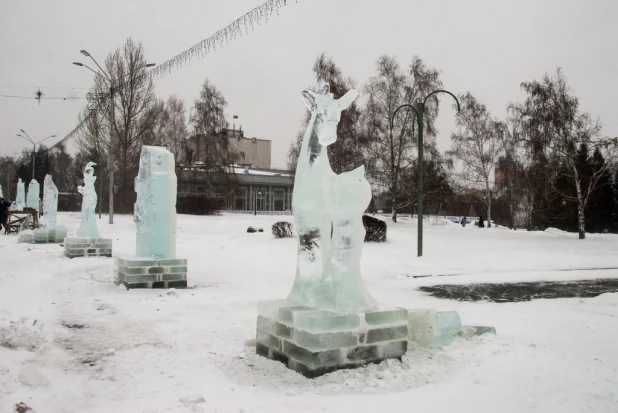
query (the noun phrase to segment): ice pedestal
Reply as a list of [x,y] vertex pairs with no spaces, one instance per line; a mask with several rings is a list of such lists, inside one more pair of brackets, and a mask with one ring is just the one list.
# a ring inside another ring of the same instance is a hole
[[33,243],[62,243],[66,237],[68,230],[66,226],[57,226],[53,229],[47,228],[38,228],[33,231],[34,235]]
[[367,363],[376,362],[389,358],[399,358],[407,352],[408,320],[408,310],[396,307],[380,306],[374,310],[356,313],[338,313],[301,305],[289,300],[259,302],[257,328],[256,349],[258,354],[284,363],[289,368],[311,378],[342,368],[356,367]]
[[103,256],[108,257],[112,257],[112,239],[102,238],[72,237],[68,237],[64,239],[64,255],[70,258],[81,257]]
[[114,282],[118,285],[123,284],[127,289],[138,288],[187,288],[187,259],[161,259],[133,256],[135,257],[116,257],[114,261]]

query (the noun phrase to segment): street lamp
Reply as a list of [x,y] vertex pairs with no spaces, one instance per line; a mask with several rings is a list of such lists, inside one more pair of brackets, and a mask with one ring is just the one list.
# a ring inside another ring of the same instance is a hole
[[35,155],[36,145],[37,145],[46,140],[53,137],[56,137],[56,135],[52,135],[35,143],[26,132],[22,129],[20,129],[21,132],[27,136],[20,135],[22,134],[18,134],[16,135],[26,140],[32,144],[33,144],[33,150],[32,154],[33,158],[32,163],[33,163],[32,170],[32,178],[34,181],[35,177]]
[[418,227],[417,256],[422,257],[423,229],[423,212],[424,190],[423,164],[424,162],[424,140],[423,136],[424,126],[424,117],[425,105],[429,97],[438,93],[446,93],[452,96],[455,100],[457,104],[457,109],[460,113],[460,105],[456,96],[450,92],[443,90],[437,90],[427,95],[422,101],[417,102],[416,107],[409,104],[403,104],[396,109],[390,119],[390,134],[392,140],[392,136],[394,125],[394,120],[396,115],[399,110],[405,107],[413,110],[416,117],[419,130],[418,145],[418,198],[417,202],[418,218]]
[[254,216],[258,215],[257,214],[257,203],[258,195],[260,198],[262,194],[260,189],[257,193],[257,195],[254,195]]
[[[110,158],[109,165],[109,224],[113,224],[114,194],[114,178],[113,155],[114,142],[113,141],[113,131],[115,123],[114,104],[114,85],[110,74],[108,74],[86,50],[80,50],[81,54],[93,60],[93,61],[100,70],[100,73],[94,70],[85,64],[78,62],[73,62],[74,65],[86,68],[102,79],[109,88],[109,95],[103,97],[110,97],[110,114],[111,118],[110,125],[110,149],[109,154]],[[155,63],[147,63],[137,69],[138,70],[148,67],[154,67]],[[122,83],[117,86],[122,88]],[[98,98],[96,95],[94,99]]]

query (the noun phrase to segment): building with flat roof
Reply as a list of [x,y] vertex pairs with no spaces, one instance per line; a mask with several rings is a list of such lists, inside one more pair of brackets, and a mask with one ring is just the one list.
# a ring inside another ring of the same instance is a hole
[[[206,170],[199,161],[193,162],[189,159],[179,163],[177,167],[178,192],[201,194],[200,193],[214,192],[221,197],[225,210],[243,211],[282,212],[291,210],[291,205],[294,181],[294,175],[285,170],[271,168],[271,141],[265,139],[245,138],[243,130],[226,129],[220,133],[226,133],[232,150],[238,154],[236,165],[221,166],[218,171]],[[232,193],[224,193],[226,185],[222,183],[227,179],[232,180],[238,185]],[[188,138],[187,147],[197,149],[197,143],[196,138]]]

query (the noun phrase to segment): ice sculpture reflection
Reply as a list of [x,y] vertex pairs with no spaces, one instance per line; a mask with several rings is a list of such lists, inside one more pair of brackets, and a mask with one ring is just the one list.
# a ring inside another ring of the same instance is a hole
[[94,171],[93,167],[97,164],[93,162],[88,162],[84,170],[84,185],[77,187],[78,192],[82,194],[81,223],[80,227],[78,229],[77,234],[79,237],[90,238],[99,238],[99,232],[95,216],[95,211],[97,203],[97,195],[95,189],[96,176],[94,176]]
[[52,179],[51,175],[47,174],[44,181],[43,209],[46,225],[48,229],[55,229],[57,225],[57,218],[58,196],[58,190]]
[[352,89],[339,99],[334,99],[328,84],[323,84],[321,94],[306,90],[301,93],[305,103],[311,112],[311,117],[303,139],[296,171],[292,207],[299,239],[296,276],[289,299],[301,304],[327,310],[342,312],[357,311],[367,311],[377,308],[377,303],[364,288],[360,273],[360,257],[365,232],[362,222],[362,214],[370,202],[371,192],[369,184],[364,177],[364,166],[338,176],[333,172],[328,161],[327,146],[335,142],[337,138],[337,127],[342,111],[348,108],[358,96],[358,92]]
[[135,180],[135,190],[138,194],[134,209],[134,220],[137,226],[136,249],[136,255],[142,257],[175,258],[176,252],[176,202],[177,182],[173,154],[163,147],[143,146],[141,152],[139,173]]

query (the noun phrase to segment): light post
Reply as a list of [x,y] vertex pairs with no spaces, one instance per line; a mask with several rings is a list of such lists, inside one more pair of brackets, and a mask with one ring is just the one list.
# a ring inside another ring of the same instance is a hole
[[32,171],[32,178],[34,181],[35,177],[35,155],[36,145],[37,145],[46,140],[53,137],[56,137],[56,135],[52,135],[35,143],[23,129],[19,130],[26,136],[20,135],[22,134],[17,134],[17,136],[21,137],[26,140],[32,144],[33,144],[33,157],[32,164],[33,162]]
[[[109,95],[103,94],[102,96],[98,94],[92,95],[96,101],[102,97],[104,98],[109,97],[110,101],[110,121],[109,168],[109,224],[113,224],[114,196],[114,177],[113,154],[114,143],[113,140],[113,130],[115,126],[114,99],[114,85],[110,74],[108,74],[86,50],[80,50],[80,53],[86,57],[90,57],[103,74],[99,73],[88,66],[79,62],[73,62],[74,65],[87,68],[101,78],[109,88]],[[154,67],[155,63],[148,63],[138,68],[137,70],[148,67]]]
[[260,189],[259,191],[258,189],[257,194],[254,193],[254,216],[258,215],[257,214],[257,205],[258,195],[260,198],[262,194]]
[[452,96],[455,100],[457,104],[457,110],[460,111],[460,105],[456,96],[450,92],[443,90],[436,90],[427,95],[422,101],[417,102],[416,107],[409,104],[400,105],[394,112],[390,120],[390,134],[392,140],[392,136],[394,125],[394,120],[398,111],[403,108],[408,108],[413,110],[417,120],[417,124],[419,129],[418,142],[418,192],[417,209],[418,213],[417,248],[417,256],[421,258],[423,250],[423,212],[424,190],[424,140],[423,136],[424,126],[424,117],[425,105],[429,97],[438,93],[446,93]]

